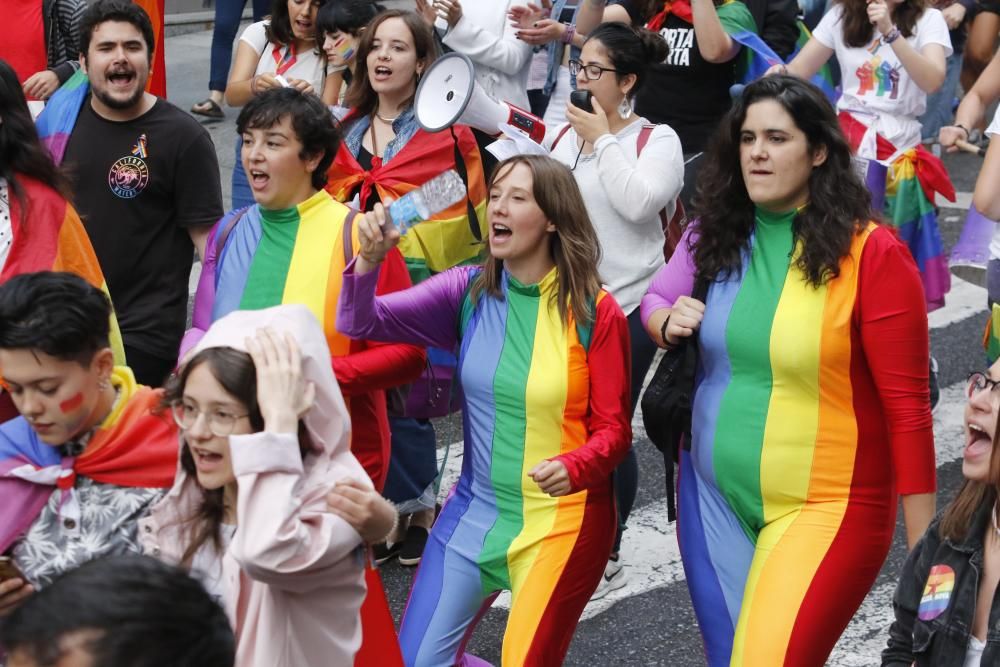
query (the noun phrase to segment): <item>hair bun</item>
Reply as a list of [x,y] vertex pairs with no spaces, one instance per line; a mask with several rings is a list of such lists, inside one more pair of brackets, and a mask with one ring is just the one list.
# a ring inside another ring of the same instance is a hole
[[643,27],[636,29],[636,33],[641,40],[648,64],[659,64],[666,60],[670,50],[667,42],[659,33],[653,32]]

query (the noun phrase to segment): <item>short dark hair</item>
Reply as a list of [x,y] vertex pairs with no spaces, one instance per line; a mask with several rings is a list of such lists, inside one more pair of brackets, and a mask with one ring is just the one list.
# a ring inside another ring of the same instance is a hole
[[128,23],[136,27],[143,36],[148,48],[148,58],[151,63],[156,45],[155,35],[150,18],[143,9],[129,0],[99,0],[86,10],[82,16],[80,28],[80,51],[83,56],[87,55],[94,31],[99,25],[110,21]]
[[88,366],[98,351],[109,346],[111,305],[105,294],[75,274],[47,271],[17,275],[0,285],[0,349],[34,349],[56,358]]
[[323,155],[312,177],[313,188],[321,189],[327,183],[327,171],[335,157],[341,141],[340,133],[328,108],[315,95],[304,93],[294,88],[286,87],[267,90],[256,96],[242,109],[237,119],[237,132],[241,135],[249,129],[268,129],[279,123],[285,116],[290,119],[291,125],[303,147],[299,157],[304,160],[319,155]]
[[317,42],[321,47],[326,33],[342,32],[357,36],[365,29],[378,13],[383,12],[385,8],[372,0],[339,0],[335,2],[329,2],[321,7],[316,18],[316,32]]
[[57,664],[60,658],[60,640],[67,635],[87,631],[94,636],[85,645],[95,664],[113,667],[232,667],[235,659],[235,639],[225,613],[200,584],[180,569],[146,556],[128,555],[95,560],[67,573],[23,603],[0,627],[0,643],[10,652],[23,652],[45,667]]

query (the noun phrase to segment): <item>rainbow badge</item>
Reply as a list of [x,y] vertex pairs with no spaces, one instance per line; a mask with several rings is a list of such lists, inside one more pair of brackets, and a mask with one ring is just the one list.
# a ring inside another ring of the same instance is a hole
[[918,619],[928,621],[938,617],[947,609],[952,591],[954,587],[955,574],[953,569],[946,565],[936,565],[931,568],[918,610]]
[[137,141],[137,143],[132,147],[131,154],[142,159],[146,159],[148,155],[147,144],[147,138],[146,134],[142,134]]

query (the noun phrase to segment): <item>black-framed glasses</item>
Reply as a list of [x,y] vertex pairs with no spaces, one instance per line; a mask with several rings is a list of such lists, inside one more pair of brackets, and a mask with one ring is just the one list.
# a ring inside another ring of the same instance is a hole
[[171,410],[175,423],[184,431],[192,429],[195,425],[200,415],[204,415],[210,432],[217,437],[225,437],[231,435],[238,420],[248,417],[248,414],[233,414],[222,410],[202,411],[194,405],[188,404],[183,401],[178,401],[171,404]]
[[604,72],[613,72],[618,73],[616,69],[602,67],[596,64],[589,64],[585,65],[579,60],[573,59],[568,62],[569,73],[572,77],[576,78],[581,70],[585,73],[586,79],[593,81],[599,80]]
[[966,389],[968,398],[971,398],[980,392],[988,388],[991,392],[996,390],[1000,385],[1000,381],[992,380],[982,372],[977,371],[969,374]]

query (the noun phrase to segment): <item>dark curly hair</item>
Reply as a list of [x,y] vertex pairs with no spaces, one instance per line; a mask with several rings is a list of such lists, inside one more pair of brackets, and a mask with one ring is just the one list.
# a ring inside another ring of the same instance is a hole
[[299,157],[304,160],[320,155],[321,159],[316,169],[312,174],[312,186],[319,190],[327,183],[327,172],[335,157],[341,141],[340,132],[326,106],[314,95],[304,93],[294,88],[271,88],[254,97],[241,111],[237,119],[237,133],[242,136],[247,129],[268,129],[281,122],[282,118],[288,116],[293,129],[302,145]]
[[777,75],[764,78],[747,86],[722,121],[705,156],[694,201],[694,217],[699,219],[699,233],[690,245],[699,277],[706,280],[725,278],[741,270],[742,250],[747,249],[755,218],[755,208],[743,180],[740,155],[740,136],[748,108],[759,101],[772,100],[781,105],[805,135],[811,151],[826,148],[827,158],[821,165],[814,167],[809,178],[809,204],[798,213],[793,224],[794,238],[802,243],[802,251],[795,264],[816,287],[839,275],[840,260],[848,254],[853,236],[872,218],[871,195],[853,167],[851,149],[840,127],[835,110],[819,88],[797,77]]
[[[867,47],[872,41],[875,32],[875,28],[868,18],[867,9],[868,4],[867,0],[834,0],[842,6],[843,16],[841,26],[845,43],[852,47]],[[927,0],[904,0],[893,9],[891,14],[893,23],[897,26],[903,37],[908,38],[913,35],[917,22],[922,15],[925,9],[929,6]]]

